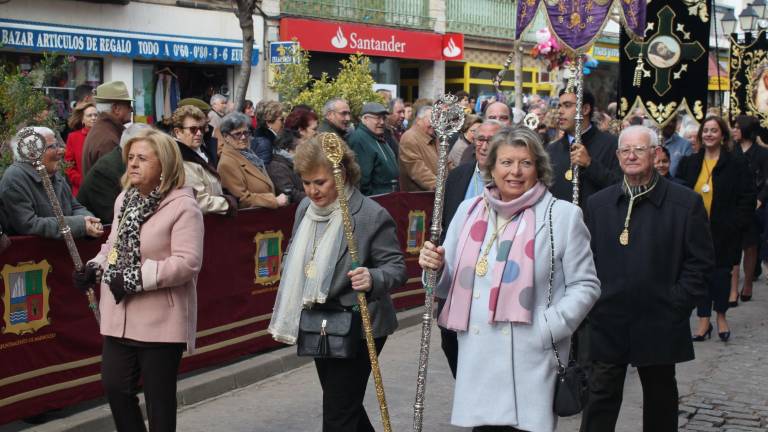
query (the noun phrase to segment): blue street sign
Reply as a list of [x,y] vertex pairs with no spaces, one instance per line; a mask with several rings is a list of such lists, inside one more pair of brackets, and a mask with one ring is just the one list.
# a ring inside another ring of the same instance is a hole
[[270,43],[270,64],[277,65],[298,64],[300,59],[298,55],[299,51],[299,46],[298,42],[292,41],[279,41]]

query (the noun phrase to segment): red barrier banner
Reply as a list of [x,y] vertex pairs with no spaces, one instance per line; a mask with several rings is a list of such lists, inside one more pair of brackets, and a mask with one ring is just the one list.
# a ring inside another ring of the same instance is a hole
[[[73,266],[63,241],[24,236],[13,238],[13,245],[0,256],[1,295],[0,310],[0,424],[6,423],[101,396],[100,371],[101,337],[85,296],[71,285]],[[221,216],[205,216],[204,262],[198,280],[198,329],[195,354],[183,357],[181,372],[213,366],[239,357],[279,346],[266,332],[279,282],[281,259],[291,235],[295,206],[276,210],[243,210],[234,219]],[[416,253],[427,236],[433,200],[432,193],[395,193],[374,198],[392,215],[397,224],[399,241],[406,256],[409,278],[406,285],[394,291],[392,296],[398,310],[424,304]],[[107,234],[101,239],[82,239],[76,243],[84,261],[96,255]]]

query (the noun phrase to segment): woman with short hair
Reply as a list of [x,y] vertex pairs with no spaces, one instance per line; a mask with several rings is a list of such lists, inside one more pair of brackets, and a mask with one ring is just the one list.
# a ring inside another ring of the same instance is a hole
[[123,149],[126,171],[122,178],[123,191],[115,202],[115,215],[110,236],[99,252],[83,270],[74,274],[73,281],[76,287],[84,290],[94,285],[101,273],[99,310],[101,314],[100,332],[103,336],[101,377],[117,430],[129,432],[146,430],[136,394],[142,380],[150,431],[174,431],[176,426],[176,377],[183,351],[194,352],[197,317],[196,283],[203,259],[203,219],[192,189],[184,186],[185,176],[182,159],[177,144],[167,135],[151,128],[138,133],[129,140]]
[[179,107],[173,114],[171,119],[173,135],[176,139],[182,157],[185,174],[185,185],[193,188],[198,203],[203,213],[226,214],[235,215],[237,210],[237,201],[233,196],[223,194],[219,173],[214,166],[209,163],[208,157],[201,149],[206,126],[206,117],[200,109],[190,105]]
[[258,157],[263,160],[265,164],[269,164],[271,161],[274,141],[283,128],[283,111],[284,107],[280,102],[274,101],[261,101],[256,106],[255,111],[258,125],[251,143],[251,147]]
[[[322,134],[298,145],[294,158],[294,165],[302,180],[306,197],[297,207],[293,231],[284,264],[273,314],[268,330],[276,340],[290,344],[296,343],[299,331],[299,320],[302,308],[355,310],[358,293],[366,293],[376,348],[379,353],[387,338],[398,326],[390,291],[403,285],[407,278],[405,262],[398,240],[395,222],[386,210],[362,194],[354,185],[359,182],[361,173],[351,150],[345,144],[342,165],[344,187],[358,251],[359,266],[355,268],[345,243],[343,223],[338,194],[331,164],[327,159],[321,145]],[[363,335],[355,344],[355,358],[341,359],[315,358],[315,364],[323,394],[322,430],[341,432],[375,431],[362,404],[371,370],[365,339]]]
[[288,198],[283,192],[275,197],[275,188],[267,172],[263,160],[253,152],[249,146],[250,135],[248,130],[249,120],[245,113],[233,112],[224,117],[219,128],[223,138],[223,146],[218,168],[222,184],[227,191],[238,199],[239,209],[256,207],[275,208],[286,206],[289,202]]
[[563,364],[567,364],[571,336],[601,295],[590,246],[590,237],[579,208],[569,202],[555,199],[547,189],[553,178],[549,158],[537,133],[525,128],[504,128],[491,139],[486,168],[492,178],[481,196],[463,201],[449,226],[443,247],[426,241],[418,261],[422,269],[443,270],[435,291],[447,300],[438,320],[441,327],[456,331],[459,345],[457,370],[451,423],[456,426],[473,427],[478,431],[554,431],[557,421],[553,408],[557,364],[552,347],[556,344]]
[[272,159],[267,166],[268,173],[275,186],[276,193],[283,193],[287,195],[292,203],[298,203],[306,196],[299,176],[294,169],[293,158],[297,146],[315,135],[318,125],[318,117],[314,112],[304,109],[295,110],[285,118],[285,126],[280,133],[274,143]]
[[453,145],[448,155],[448,160],[451,164],[452,167],[457,167],[472,158],[464,159],[465,154],[469,155],[473,154],[473,150],[466,151],[471,148],[474,148],[474,136],[476,131],[482,123],[482,119],[478,116],[467,114],[457,139]]

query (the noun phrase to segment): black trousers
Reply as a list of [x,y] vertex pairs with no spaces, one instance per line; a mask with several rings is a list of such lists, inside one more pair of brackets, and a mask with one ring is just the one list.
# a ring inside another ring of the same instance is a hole
[[731,277],[732,267],[716,267],[711,271],[708,283],[708,297],[698,302],[697,307],[697,317],[709,317],[712,315],[713,303],[715,312],[726,313],[729,308],[729,298],[731,286]]
[[[612,364],[593,360],[590,380],[590,392],[587,404],[582,415],[581,432],[614,432],[623,398],[623,388],[628,365]],[[643,432],[678,432],[678,393],[675,375],[675,364],[637,367],[643,390]]]
[[171,343],[139,343],[106,336],[103,341],[102,364],[102,383],[106,393],[117,431],[122,432],[147,431],[138,402],[139,380],[142,379],[150,432],[171,432],[176,430],[176,376],[185,344]]
[[[356,357],[352,359],[314,359],[319,379],[323,392],[323,432],[375,432],[363,405],[364,396],[371,371],[370,361],[365,340],[361,340],[359,344]],[[386,337],[375,339],[376,351],[380,353],[386,341]]]
[[[456,378],[457,366],[458,346],[457,335],[455,331],[450,330],[439,327],[441,338],[441,348],[445,355],[454,379]],[[438,298],[437,316],[439,317],[445,304],[446,300]]]

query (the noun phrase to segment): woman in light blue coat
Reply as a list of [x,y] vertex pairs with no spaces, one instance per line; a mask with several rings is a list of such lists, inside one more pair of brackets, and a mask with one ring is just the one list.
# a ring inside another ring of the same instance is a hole
[[[590,247],[590,236],[583,222],[581,210],[575,205],[555,198],[546,190],[553,177],[548,157],[538,136],[526,128],[508,128],[499,132],[492,140],[486,164],[493,179],[482,196],[463,201],[449,227],[442,248],[426,242],[418,260],[423,269],[442,269],[437,295],[448,299],[439,318],[440,326],[457,331],[459,344],[458,365],[451,423],[457,426],[472,427],[479,431],[495,425],[494,430],[545,432],[554,431],[556,424],[553,403],[557,366],[552,344],[556,344],[563,362],[567,362],[571,336],[599,297],[600,290]],[[549,277],[553,261],[554,270],[550,301]]]

